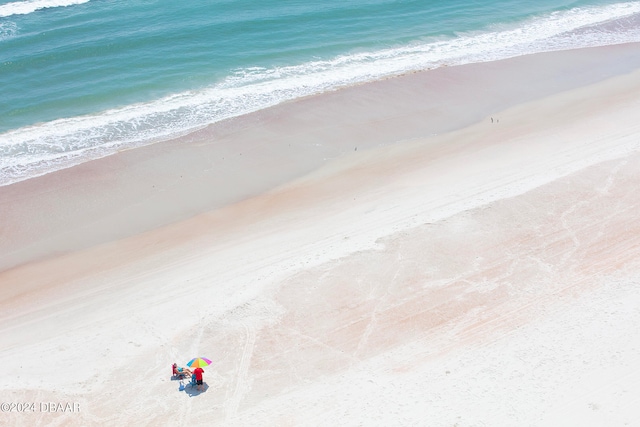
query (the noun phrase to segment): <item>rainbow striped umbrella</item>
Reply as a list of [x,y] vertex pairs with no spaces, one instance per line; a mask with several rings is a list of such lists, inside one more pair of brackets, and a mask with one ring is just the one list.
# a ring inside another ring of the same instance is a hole
[[204,358],[198,358],[200,357],[190,360],[187,364],[187,366],[194,368],[207,366],[211,364],[212,363],[210,359]]

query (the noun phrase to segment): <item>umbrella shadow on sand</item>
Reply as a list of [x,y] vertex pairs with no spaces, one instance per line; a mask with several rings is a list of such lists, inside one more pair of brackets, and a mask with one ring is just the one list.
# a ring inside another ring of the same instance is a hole
[[209,387],[207,383],[203,381],[203,390],[198,390],[197,386],[195,386],[187,385],[184,390],[185,393],[191,397],[194,397],[206,392],[207,391]]

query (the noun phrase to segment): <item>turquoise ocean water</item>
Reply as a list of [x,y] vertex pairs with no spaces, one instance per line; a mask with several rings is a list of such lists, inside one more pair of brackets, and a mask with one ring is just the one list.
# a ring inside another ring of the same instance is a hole
[[191,0],[180,2],[165,0],[48,0],[0,1],[0,185],[5,185],[129,148],[179,135],[215,122],[295,98],[415,70],[493,60],[537,52],[640,41],[640,1],[572,0],[321,0]]

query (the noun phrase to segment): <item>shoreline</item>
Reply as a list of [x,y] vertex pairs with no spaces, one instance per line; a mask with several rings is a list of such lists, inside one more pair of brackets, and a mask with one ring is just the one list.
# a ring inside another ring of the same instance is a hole
[[[563,54],[523,58],[461,70],[445,70],[436,81],[419,74],[311,98],[254,115],[251,124],[237,120],[170,144],[132,151],[21,186],[33,192],[13,198],[12,222],[3,221],[3,232],[24,248],[2,253],[0,279],[0,362],[14,375],[0,380],[0,390],[20,401],[79,402],[80,414],[0,414],[10,424],[124,425],[139,422],[162,424],[175,419],[180,425],[269,425],[341,423],[354,426],[365,420],[382,423],[430,421],[431,425],[480,424],[558,425],[589,418],[594,404],[624,420],[638,419],[638,409],[631,404],[640,393],[635,367],[640,336],[637,330],[640,268],[637,183],[640,179],[640,125],[636,118],[640,97],[640,45]],[[196,201],[214,180],[205,174],[215,156],[238,154],[241,149],[248,178],[229,200]],[[182,395],[168,378],[170,364],[197,355],[215,360],[204,376],[209,388],[204,394]],[[273,145],[252,146],[257,134],[267,141],[300,142],[300,152],[260,162]],[[136,195],[154,185],[161,187],[156,194],[185,205],[163,215],[161,198],[136,201]],[[415,96],[419,89],[442,93],[465,84],[478,90],[427,101]],[[602,58],[633,58],[575,77],[558,71],[583,70],[586,63],[599,64]],[[546,93],[531,85],[514,95],[524,69],[528,77],[545,72]],[[442,126],[466,122],[432,136],[425,110]],[[283,161],[308,160],[299,171],[283,170]],[[57,225],[55,216],[65,214],[78,235]],[[193,173],[189,183],[167,184],[182,171]],[[130,204],[126,215],[114,201],[119,190]],[[130,217],[138,221],[118,236],[116,229]],[[53,218],[37,204],[54,200]],[[57,231],[49,241],[32,237],[47,230]],[[318,160],[317,141],[330,141],[319,147],[331,161]],[[55,255],[50,250],[66,239],[73,239]],[[471,106],[455,103],[486,94]],[[105,214],[101,219],[87,218],[89,209]],[[606,391],[627,389],[624,400]],[[621,360],[628,370],[612,378]],[[482,102],[506,106],[494,112]],[[387,93],[389,103],[371,103]],[[80,235],[93,229],[101,239]],[[490,405],[511,399],[512,407]],[[40,253],[31,247],[48,243]],[[150,403],[159,409],[148,416]],[[21,257],[28,260],[6,268]]]
[[296,179],[353,150],[361,151],[402,141],[444,133],[476,123],[505,108],[621,74],[640,67],[637,44],[530,55],[494,62],[442,68],[374,82],[287,103],[215,125],[178,139],[131,150],[0,188],[0,217],[8,229],[0,246],[0,271],[31,261],[74,251],[144,232],[252,197]]

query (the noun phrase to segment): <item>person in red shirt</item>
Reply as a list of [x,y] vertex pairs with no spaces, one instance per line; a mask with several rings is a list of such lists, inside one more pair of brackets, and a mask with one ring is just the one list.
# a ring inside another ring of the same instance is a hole
[[201,367],[197,367],[197,368],[193,370],[193,374],[194,374],[196,379],[197,389],[200,391],[204,391],[203,379],[203,375],[204,371]]

